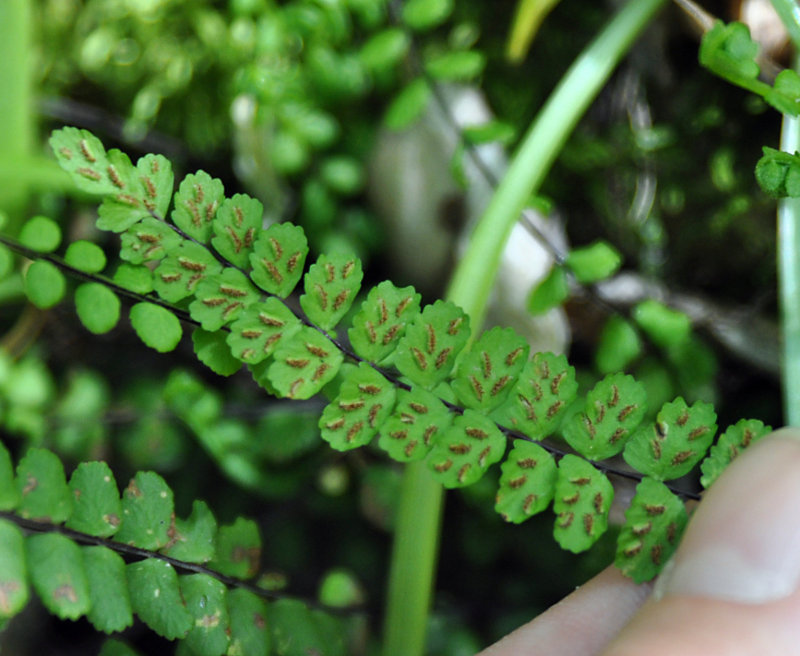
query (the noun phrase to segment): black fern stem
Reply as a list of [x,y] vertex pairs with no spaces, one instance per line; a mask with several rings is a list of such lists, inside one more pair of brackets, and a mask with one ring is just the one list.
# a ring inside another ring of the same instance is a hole
[[15,524],[29,533],[59,533],[79,544],[105,547],[123,556],[127,562],[135,562],[146,559],[156,559],[167,563],[179,571],[186,573],[205,574],[232,588],[242,588],[264,599],[272,601],[283,599],[301,600],[308,606],[333,614],[350,615],[367,611],[363,605],[344,607],[331,607],[312,599],[301,599],[295,595],[265,589],[251,582],[226,575],[203,565],[180,560],[158,552],[91,535],[48,522],[23,518],[11,512],[0,511],[0,519],[5,519]]
[[[192,318],[187,311],[159,298],[155,295],[146,295],[135,292],[121,286],[104,276],[84,272],[70,265],[58,256],[40,253],[4,236],[0,235],[0,242],[16,252],[28,258],[45,260],[72,276],[78,279],[102,284],[121,296],[137,302],[146,302],[158,305],[175,314],[182,322],[196,327],[200,327],[200,322]],[[536,440],[520,432],[500,425],[496,426],[510,441],[521,440],[539,445],[559,459],[569,453],[585,459],[602,472],[639,483],[645,477],[641,473],[603,461],[592,461],[572,451],[553,444],[551,440]],[[412,386],[400,380],[396,374],[366,360],[347,347],[339,340],[332,337],[324,330],[313,324],[301,311],[290,308],[295,315],[306,325],[317,330],[332,342],[347,358],[356,363],[365,363],[380,373],[397,388],[411,390]],[[171,223],[163,221],[182,236],[205,248],[227,267],[233,266],[205,244],[193,239]],[[696,492],[678,489],[668,484],[670,490],[684,499],[699,500],[701,496]],[[442,399],[445,406],[454,414],[463,414],[464,408]],[[231,327],[224,325],[221,330],[229,332]],[[159,220],[164,221],[160,217],[153,215]]]

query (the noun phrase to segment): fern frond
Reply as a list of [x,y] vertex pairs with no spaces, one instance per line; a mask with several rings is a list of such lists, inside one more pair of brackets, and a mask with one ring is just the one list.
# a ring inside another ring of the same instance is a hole
[[[323,254],[306,272],[299,310],[285,302],[301,279],[309,246],[302,230],[289,224],[260,227],[261,205],[242,195],[226,198],[221,183],[202,172],[186,177],[175,194],[171,223],[165,219],[169,203],[164,201],[167,170],[161,159],[143,158],[137,168],[79,130],[56,131],[52,144],[71,153],[71,159],[61,152],[60,159],[79,184],[104,198],[100,222],[122,234],[121,255],[127,262],[115,285],[98,273],[78,272],[86,283],[136,299],[130,319],[145,344],[162,351],[176,346],[181,330],[168,316],[194,325],[193,341],[198,359],[225,376],[246,365],[257,383],[274,396],[306,400],[326,387],[331,398],[319,421],[322,437],[339,451],[367,445],[379,434],[378,444],[395,460],[406,462],[426,458],[432,474],[447,487],[460,487],[477,482],[491,465],[503,460],[509,440],[516,441],[503,466],[496,508],[508,521],[520,522],[554,504],[556,540],[566,549],[582,552],[605,532],[613,492],[607,472],[635,479],[671,480],[688,472],[703,459],[716,431],[715,414],[705,403],[688,407],[680,398],[662,408],[652,429],[640,428],[648,405],[643,386],[629,376],[611,373],[579,401],[575,373],[564,356],[538,352],[529,359],[527,343],[510,329],[497,328],[483,333],[466,349],[471,336],[469,317],[454,304],[438,301],[421,309],[416,292],[384,282],[370,290],[355,313],[348,333],[353,351],[337,340],[335,332],[356,301],[363,275],[359,259],[343,254]],[[140,520],[155,548],[167,549],[164,525],[191,544],[214,532],[207,510],[198,506],[189,520],[168,521],[166,499],[158,516]],[[181,410],[222,468],[251,488],[262,478],[256,465],[226,451],[215,431],[225,431],[213,421],[204,422]],[[638,517],[634,511],[620,536],[621,567],[638,581],[658,571],[631,553]],[[601,247],[601,272],[594,257],[572,262],[587,280],[609,274],[620,262],[613,249]],[[665,310],[644,304],[635,316],[653,341],[669,347],[676,337],[661,338],[656,319]],[[647,535],[648,549],[664,549],[672,524],[654,523]],[[136,530],[136,503],[122,501],[131,517],[120,532],[134,541],[146,541]],[[33,299],[44,304],[55,302],[35,279],[30,285]],[[92,310],[83,323],[109,323],[106,311]],[[715,476],[726,461],[718,453],[703,475]],[[56,256],[44,255],[46,265],[76,271]],[[622,452],[633,472],[607,461]],[[561,436],[577,454],[569,454],[550,439]],[[137,202],[121,198],[117,176]],[[732,432],[730,439],[745,448],[746,433]],[[642,499],[656,489],[648,482],[642,489]],[[153,267],[152,292],[146,286],[147,272]],[[50,270],[33,276],[52,277]]]
[[[248,653],[269,653],[270,637],[266,618],[270,614],[266,600],[285,597],[249,582],[259,571],[261,543],[256,523],[240,517],[233,524],[220,527],[205,503],[196,500],[189,519],[175,518],[171,488],[154,472],[138,472],[120,497],[112,472],[104,462],[83,462],[74,470],[67,485],[62,462],[49,450],[33,448],[20,460],[14,474],[7,449],[0,443],[0,471],[2,475],[0,523],[0,621],[20,613],[29,601],[31,587],[49,611],[64,620],[86,617],[99,632],[120,632],[132,624],[134,614],[161,637],[184,640],[194,654],[216,656],[231,652],[233,645],[248,645]],[[303,621],[325,624],[324,614],[311,615],[303,602],[297,601],[291,606]]]

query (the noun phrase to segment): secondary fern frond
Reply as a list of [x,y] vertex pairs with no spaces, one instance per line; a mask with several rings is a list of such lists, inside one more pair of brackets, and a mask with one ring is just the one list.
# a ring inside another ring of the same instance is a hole
[[[255,522],[239,517],[233,524],[220,527],[204,502],[196,501],[188,519],[175,518],[172,491],[161,477],[152,472],[138,472],[120,497],[113,474],[105,462],[81,462],[67,481],[62,463],[50,450],[30,448],[14,470],[7,450],[0,443],[0,621],[15,616],[28,604],[32,588],[50,612],[62,619],[76,619],[85,616],[99,632],[116,633],[132,625],[134,614],[162,638],[184,640],[191,653],[206,656],[240,653],[268,654],[271,646],[267,618],[273,619],[270,605],[286,595],[273,593],[250,582],[259,572],[261,541]],[[298,600],[284,622],[309,621],[314,625],[320,616],[310,616],[307,607]],[[235,651],[243,645],[247,645],[247,652]]]

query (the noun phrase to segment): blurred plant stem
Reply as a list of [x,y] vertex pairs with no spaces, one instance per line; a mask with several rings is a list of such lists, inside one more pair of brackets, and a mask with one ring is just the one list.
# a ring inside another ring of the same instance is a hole
[[[508,235],[532,195],[537,190],[576,124],[606,82],[611,73],[635,40],[666,0],[631,0],[604,28],[570,67],[527,132],[489,206],[474,232],[465,256],[457,266],[447,296],[449,300],[459,305],[470,315],[473,335],[478,333],[483,322],[490,293]],[[421,656],[424,652],[427,621],[434,584],[443,498],[443,489],[430,475],[424,462],[406,466],[397,519],[389,580],[383,656]]]
[[[19,160],[30,161],[34,149],[35,123],[36,112],[33,106],[32,89],[32,9],[30,0],[3,0],[0,4],[0,90],[0,169],[8,167],[13,168]],[[0,210],[8,214],[9,222],[3,230],[9,234],[16,234],[29,196],[29,187],[25,184],[2,184],[0,188]]]

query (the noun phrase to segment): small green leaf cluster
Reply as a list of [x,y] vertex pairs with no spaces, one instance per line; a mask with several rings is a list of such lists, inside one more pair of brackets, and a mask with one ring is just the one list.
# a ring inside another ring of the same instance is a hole
[[[29,601],[31,587],[48,610],[63,620],[84,617],[100,632],[116,633],[132,625],[134,614],[158,634],[170,640],[182,639],[187,654],[214,656],[239,653],[268,654],[270,647],[267,604],[259,595],[241,586],[229,590],[226,583],[253,578],[258,572],[261,540],[254,522],[240,518],[228,526],[220,526],[205,503],[196,500],[189,518],[175,517],[172,491],[160,476],[152,472],[137,472],[120,496],[113,474],[105,462],[81,462],[67,481],[61,461],[50,451],[31,447],[13,470],[8,451],[0,444],[0,534],[0,589],[2,593],[0,616],[4,621],[20,612]],[[207,565],[191,574],[179,574],[175,566],[189,570],[192,564]],[[147,557],[128,564],[120,554]]]
[[759,80],[760,67],[757,61],[759,46],[750,36],[749,28],[744,23],[734,22],[726,24],[718,20],[711,29],[704,34],[699,51],[699,60],[701,64],[721,77],[760,96],[769,104],[782,113],[797,116],[800,112],[800,77],[795,71],[787,69],[780,72],[772,85]]
[[[175,194],[170,222],[166,218],[166,163],[150,155],[135,166],[119,154],[107,153],[87,132],[68,128],[54,133],[52,143],[60,162],[88,190],[102,196],[99,225],[123,234],[121,254],[128,277],[115,277],[120,290],[126,281],[148,279],[148,286],[126,289],[139,303],[177,316],[194,326],[193,341],[197,357],[219,374],[229,375],[246,365],[256,382],[279,398],[306,399],[324,390],[330,400],[318,420],[322,438],[337,450],[350,450],[373,442],[399,462],[425,460],[433,476],[449,489],[478,482],[491,465],[504,460],[495,509],[511,522],[521,522],[553,504],[555,537],[562,547],[577,552],[587,549],[605,532],[614,491],[607,474],[612,471],[642,481],[618,543],[617,564],[637,581],[652,577],[674,549],[683,526],[682,503],[663,483],[683,476],[703,460],[717,430],[712,406],[699,402],[689,406],[681,397],[663,406],[648,426],[645,387],[626,374],[609,374],[581,399],[574,370],[563,355],[529,352],[528,343],[509,329],[494,327],[473,339],[467,314],[450,302],[437,301],[422,308],[416,291],[384,282],[372,288],[356,307],[363,273],[358,258],[340,253],[323,254],[303,273],[308,247],[302,230],[286,223],[262,228],[259,203],[242,195],[226,198],[221,183],[202,172],[186,177]],[[634,319],[653,341],[666,349],[683,344],[688,332],[687,319],[649,300],[636,308]],[[769,429],[751,424],[726,431],[719,443],[735,445],[713,454],[703,473],[709,484],[726,462]],[[574,253],[570,261],[585,282],[610,274],[620,265],[614,251],[602,245]],[[203,435],[202,422],[212,427],[219,419],[192,409],[205,407],[202,389],[191,392],[191,383],[183,383],[181,414]],[[134,327],[151,346],[164,324],[153,315]],[[604,461],[620,454],[637,473],[623,472]],[[335,332],[347,314],[352,316],[346,347]],[[561,437],[576,453],[565,455],[544,440]],[[303,278],[298,310],[284,301]],[[218,460],[226,463],[224,440],[217,439]],[[665,507],[646,522],[650,507]],[[234,458],[240,477],[251,476]],[[515,444],[506,458],[509,437]],[[109,288],[98,278],[89,283]]]
[[800,197],[800,154],[791,154],[764,146],[763,153],[756,166],[755,175],[758,182],[763,191],[775,198]]

